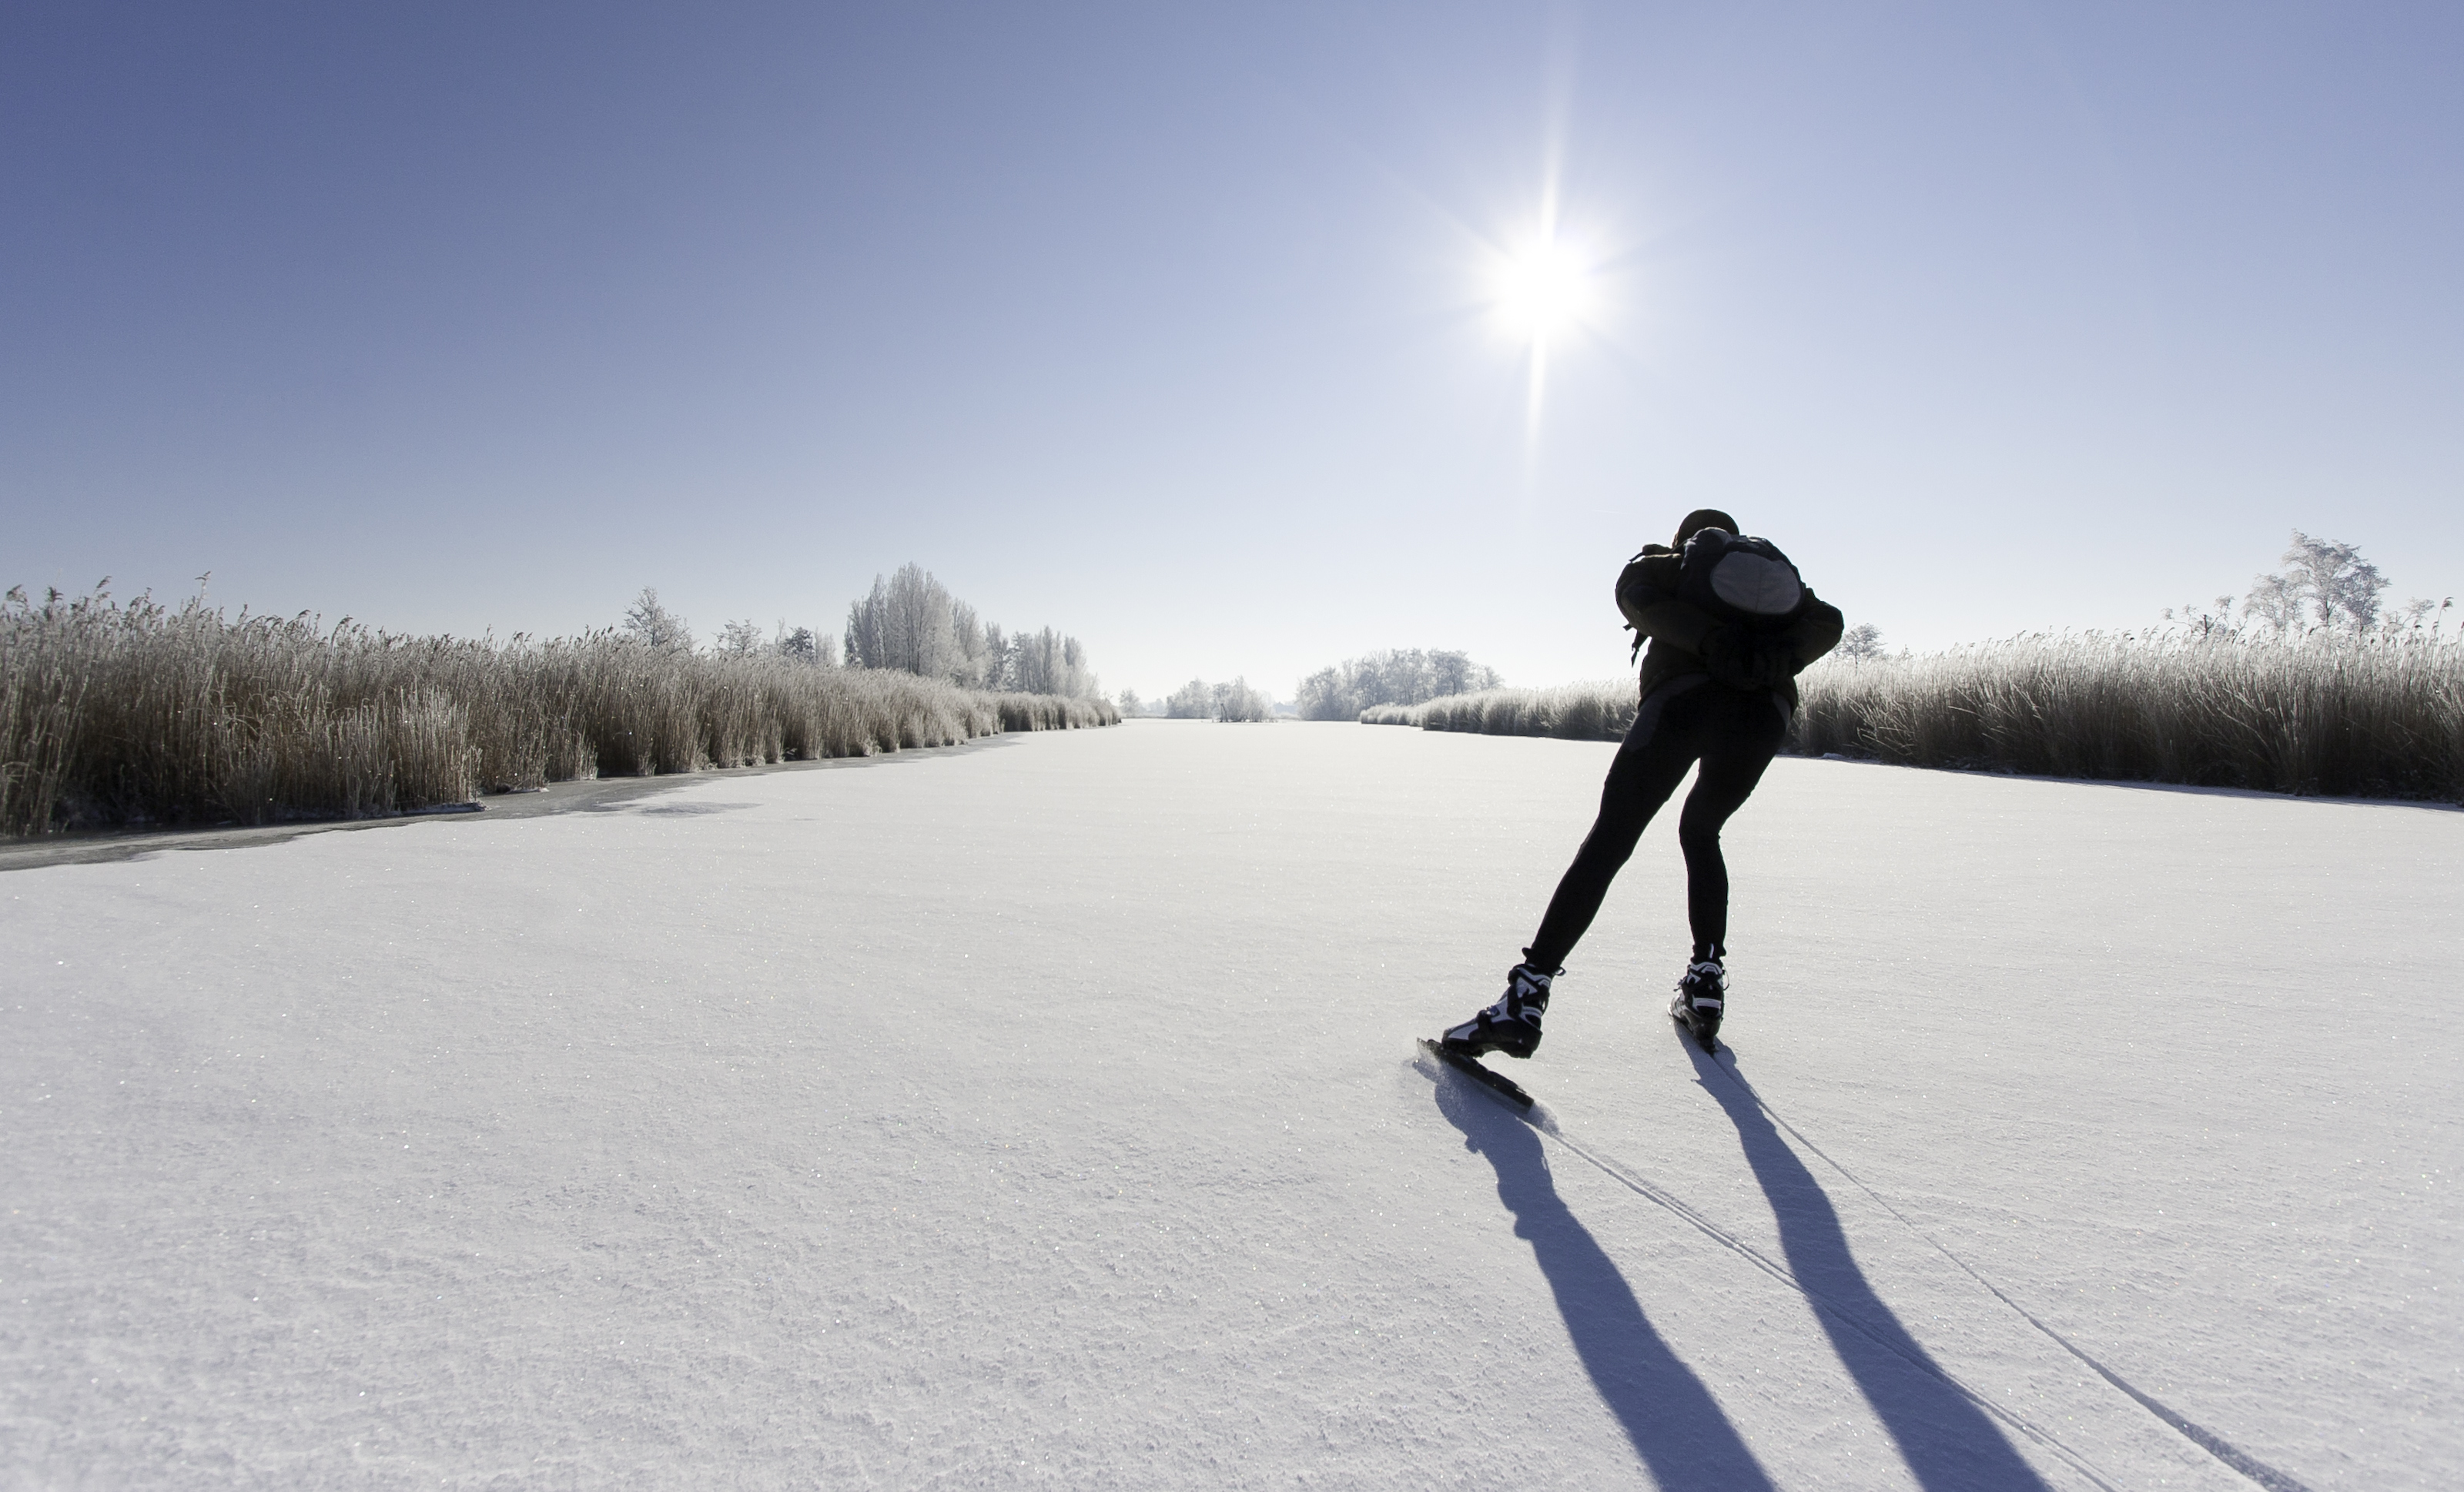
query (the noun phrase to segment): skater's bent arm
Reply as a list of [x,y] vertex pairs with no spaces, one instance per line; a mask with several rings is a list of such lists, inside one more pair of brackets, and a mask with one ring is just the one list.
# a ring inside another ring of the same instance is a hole
[[1782,643],[1794,661],[1795,670],[1800,670],[1834,648],[1843,636],[1844,618],[1837,608],[1819,601],[1809,588],[1801,611],[1782,634]]
[[1723,624],[1694,604],[1676,598],[1679,558],[1673,555],[1649,557],[1629,564],[1617,582],[1616,596],[1621,613],[1643,636],[1661,639],[1689,651],[1698,651],[1705,640]]

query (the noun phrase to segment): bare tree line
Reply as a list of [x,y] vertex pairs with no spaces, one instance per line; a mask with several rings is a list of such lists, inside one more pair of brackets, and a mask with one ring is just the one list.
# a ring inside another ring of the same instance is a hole
[[[889,577],[877,576],[869,595],[851,603],[844,634],[845,666],[856,669],[894,669],[969,689],[1098,699],[1102,689],[1080,641],[1048,628],[1010,634],[955,597],[932,575],[912,561]],[[722,655],[741,657],[770,655],[821,667],[840,667],[840,639],[803,625],[791,628],[782,621],[767,635],[750,619],[722,624],[713,649]],[[661,604],[655,588],[644,588],[620,624],[623,634],[657,648],[693,651],[697,645],[689,622]]]
[[1299,682],[1296,698],[1301,717],[1311,720],[1355,719],[1366,710],[1384,705],[1419,705],[1430,699],[1499,688],[1501,680],[1494,669],[1473,663],[1466,651],[1398,649],[1372,653],[1325,669]]
[[[744,658],[767,655],[822,667],[837,667],[837,639],[803,626],[790,629],[782,620],[766,639],[758,623],[745,619],[721,624],[712,650],[722,656]],[[658,650],[694,652],[698,646],[689,622],[661,603],[655,587],[645,587],[627,610],[616,632]]]
[[1101,698],[1101,687],[1078,640],[1045,627],[1035,632],[1005,633],[1001,625],[981,621],[974,607],[957,600],[919,565],[909,563],[888,578],[877,577],[869,596],[851,603],[846,630],[846,654],[849,667],[896,669],[924,677],[944,679],[964,688],[1089,698]]
[[1164,713],[1171,718],[1212,719],[1230,722],[1262,722],[1273,719],[1273,703],[1266,695],[1246,683],[1244,675],[1227,683],[1209,684],[1201,679],[1193,679],[1164,700]]
[[[2240,623],[2284,639],[2308,630],[2328,629],[2361,633],[2394,630],[2418,631],[2428,623],[2433,631],[2453,603],[2415,597],[2387,614],[2380,601],[2390,582],[2353,544],[2316,538],[2294,529],[2289,547],[2279,559],[2285,569],[2255,577],[2240,603]],[[2212,611],[2194,603],[2164,613],[2165,618],[2206,633],[2233,627],[2234,596],[2215,597]]]

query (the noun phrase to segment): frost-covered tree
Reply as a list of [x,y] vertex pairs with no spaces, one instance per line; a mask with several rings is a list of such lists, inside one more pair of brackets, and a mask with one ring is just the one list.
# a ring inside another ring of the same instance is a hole
[[2292,573],[2299,577],[2319,625],[2331,626],[2341,621],[2358,629],[2366,629],[2377,623],[2380,608],[2379,596],[2389,584],[2375,565],[2363,560],[2356,546],[2315,539],[2297,530],[2283,559]]
[[1078,640],[1045,628],[1033,633],[1019,632],[1009,639],[1005,674],[1009,688],[1019,691],[1088,698],[1100,697],[1100,681],[1088,666],[1088,654]]
[[1215,719],[1232,722],[1263,722],[1272,718],[1272,702],[1263,693],[1246,684],[1245,677],[1237,677],[1232,682],[1214,685],[1211,691]]
[[1015,691],[1012,643],[999,624],[986,623],[983,628],[984,652],[983,665],[984,689]]
[[693,647],[693,639],[687,620],[667,610],[660,603],[655,588],[646,586],[627,612],[620,627],[624,633],[657,648],[689,651]]
[[877,576],[869,596],[851,604],[847,633],[849,665],[871,669],[895,669],[927,677],[949,678],[956,672],[961,656],[957,644],[953,598],[928,572],[911,562],[888,578]]
[[2255,616],[2279,631],[2291,631],[2305,621],[2320,626],[2348,626],[2357,631],[2367,630],[2379,622],[2380,595],[2389,584],[2375,565],[2364,560],[2355,545],[2314,538],[2297,529],[2281,560],[2287,568],[2277,574],[2257,577],[2244,603],[2244,616]]
[[972,606],[957,601],[931,575],[911,562],[890,577],[877,577],[869,596],[851,603],[844,641],[849,667],[898,669],[971,688],[1100,699],[1101,688],[1080,642],[1048,629],[1007,635],[998,624],[984,622]]
[[[952,603],[952,633],[957,654],[952,674],[953,681],[969,688],[996,687],[989,682],[999,672],[999,661],[992,657],[986,628],[972,606],[955,600]],[[997,634],[999,629],[995,626],[990,632]]]
[[1189,683],[1168,696],[1165,702],[1165,713],[1169,718],[1197,719],[1210,718],[1214,711],[1214,697],[1212,689],[1203,680],[1193,678]]
[[1021,633],[1011,639],[1008,670],[1012,688],[1021,692],[1056,693],[1061,669],[1059,637],[1048,627],[1036,634]]
[[1143,714],[1145,711],[1145,703],[1134,689],[1123,689],[1118,697],[1118,709],[1125,717]]
[[835,667],[837,639],[816,633],[808,627],[787,628],[781,621],[771,647],[780,657],[812,666]]
[[721,653],[738,656],[748,656],[761,649],[763,646],[762,634],[757,625],[748,619],[722,624],[715,641],[716,649]]
[[1432,650],[1426,654],[1430,698],[1497,688],[1502,681],[1494,669],[1473,663],[1467,652],[1457,650]]
[[2284,575],[2263,575],[2255,578],[2241,605],[2244,618],[2255,618],[2280,632],[2290,630],[2300,623],[2302,612],[2302,598],[2294,582]]
[[2186,630],[2203,638],[2219,633],[2233,634],[2231,619],[2235,597],[2225,595],[2214,599],[2211,607],[2204,607],[2195,603],[2186,603],[2177,612],[2172,608],[2166,608],[2160,614],[2167,622],[2178,622]]
[[1855,662],[1861,662],[1881,656],[1882,634],[1878,626],[1870,623],[1864,623],[1849,628],[1843,633],[1836,650],[1840,657]]
[[1171,718],[1240,721],[1265,721],[1273,718],[1270,697],[1247,684],[1243,676],[1231,681],[1213,684],[1195,678],[1163,700],[1163,713]]

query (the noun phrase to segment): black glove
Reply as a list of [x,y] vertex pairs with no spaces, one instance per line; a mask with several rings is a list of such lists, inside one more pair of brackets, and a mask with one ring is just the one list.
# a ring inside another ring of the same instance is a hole
[[1793,652],[1787,645],[1774,639],[1760,639],[1755,642],[1753,672],[1763,689],[1781,690],[1794,677],[1798,668]]

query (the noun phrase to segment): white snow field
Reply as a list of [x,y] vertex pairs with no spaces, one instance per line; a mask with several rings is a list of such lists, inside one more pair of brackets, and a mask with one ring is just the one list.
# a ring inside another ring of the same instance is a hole
[[1662,1012],[1685,948],[1672,814],[1655,825],[1559,987],[1542,1053],[1508,1068],[1544,1101],[1535,1127],[1413,1046],[1492,998],[1585,826],[1612,747],[1339,725],[1136,723],[832,770],[704,779],[595,812],[433,822],[1,874],[0,1462],[9,1487],[915,1487],[2433,1488],[2464,1482],[2464,1216],[2458,1202],[2464,817],[2453,810],[1978,777],[1783,759],[1731,827],[1733,1006],[1720,1064],[1691,1055]]

